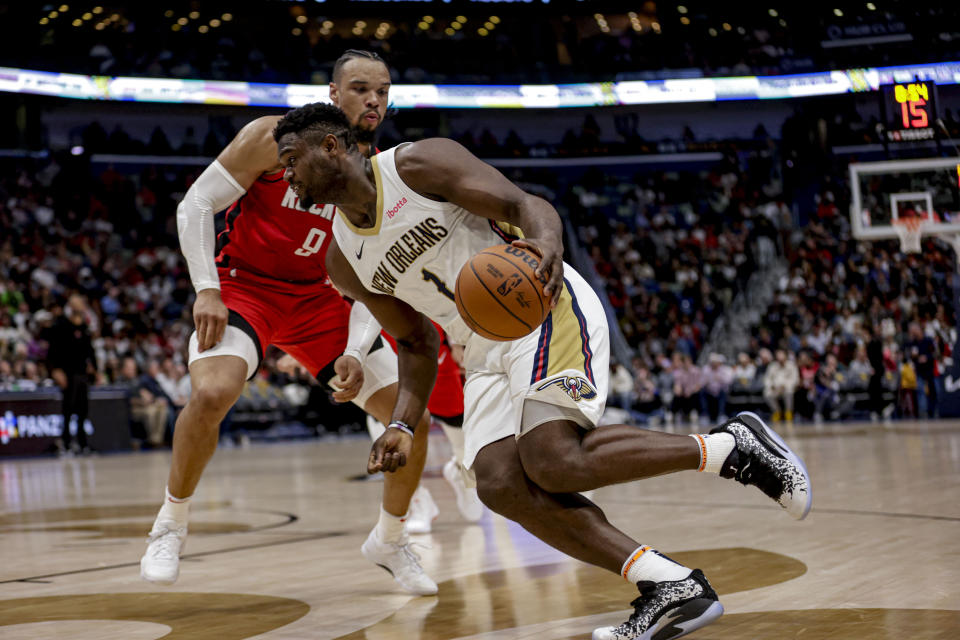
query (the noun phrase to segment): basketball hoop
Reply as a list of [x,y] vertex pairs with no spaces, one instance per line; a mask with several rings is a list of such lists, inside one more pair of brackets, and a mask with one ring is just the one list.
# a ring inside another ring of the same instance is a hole
[[914,217],[906,217],[892,220],[892,222],[900,241],[900,245],[902,253],[921,253],[921,240],[923,232],[930,222],[928,218]]

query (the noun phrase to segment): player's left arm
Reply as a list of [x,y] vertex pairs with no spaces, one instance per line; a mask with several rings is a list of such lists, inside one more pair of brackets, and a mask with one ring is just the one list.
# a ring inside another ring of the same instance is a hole
[[540,255],[542,261],[535,274],[545,282],[544,291],[555,305],[563,288],[563,256],[562,225],[556,209],[544,199],[524,192],[493,167],[479,159],[457,142],[443,138],[433,138],[406,145],[398,149],[395,155],[397,170],[404,182],[418,193],[432,199],[454,203],[474,214],[491,219],[506,222],[522,229],[525,238],[513,242],[515,246],[531,249]]
[[[375,294],[364,287],[334,239],[330,243],[326,257],[327,272],[339,290],[366,306],[382,327],[396,339],[398,350],[398,392],[390,424],[400,422],[412,429],[419,423],[424,413],[437,376],[439,336],[429,319],[402,301],[391,296]],[[389,429],[374,443],[368,463],[368,474],[380,471],[394,471],[404,464],[412,448],[413,438],[399,429]]]

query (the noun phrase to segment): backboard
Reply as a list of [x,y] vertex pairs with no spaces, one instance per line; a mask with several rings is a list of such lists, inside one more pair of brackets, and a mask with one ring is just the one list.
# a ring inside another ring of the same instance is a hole
[[960,161],[956,158],[929,158],[913,160],[901,160],[850,164],[851,210],[851,227],[855,238],[868,240],[898,237],[894,221],[905,218],[922,218],[928,221],[923,227],[924,235],[960,235]]

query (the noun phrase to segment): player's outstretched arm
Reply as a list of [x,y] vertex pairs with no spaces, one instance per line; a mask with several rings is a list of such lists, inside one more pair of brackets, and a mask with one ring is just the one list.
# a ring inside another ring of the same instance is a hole
[[[424,414],[436,377],[439,337],[431,322],[407,304],[393,297],[372,293],[363,286],[336,243],[333,239],[326,254],[326,269],[335,285],[345,294],[364,304],[379,322],[397,340],[399,373],[398,394],[390,425],[399,422],[413,429]],[[390,428],[374,443],[368,463],[368,474],[380,471],[393,471],[404,465],[412,447],[413,438],[401,429]]]
[[563,262],[562,224],[554,207],[546,201],[523,191],[490,165],[482,161],[457,142],[444,138],[433,138],[406,145],[398,149],[395,156],[398,173],[407,185],[425,197],[454,203],[477,215],[511,224],[520,228],[524,234],[524,239],[515,241],[515,245],[531,249],[540,254],[541,263],[536,272],[539,278],[548,278],[544,290],[555,305],[562,290]]
[[278,117],[264,117],[253,121],[244,127],[211,165],[207,167],[189,189],[177,208],[177,224],[180,243],[197,296],[193,311],[200,352],[212,347],[222,338],[227,323],[228,312],[220,297],[220,285],[215,263],[215,233],[213,216],[240,198],[262,173],[279,167],[275,143],[271,135]]

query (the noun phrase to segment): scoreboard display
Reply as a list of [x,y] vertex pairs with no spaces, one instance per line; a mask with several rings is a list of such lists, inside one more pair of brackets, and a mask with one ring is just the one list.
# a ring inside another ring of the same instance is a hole
[[931,81],[916,81],[885,86],[882,91],[884,112],[886,116],[886,136],[889,141],[907,141],[932,140],[937,137],[934,127],[937,119],[937,104],[935,83]]

